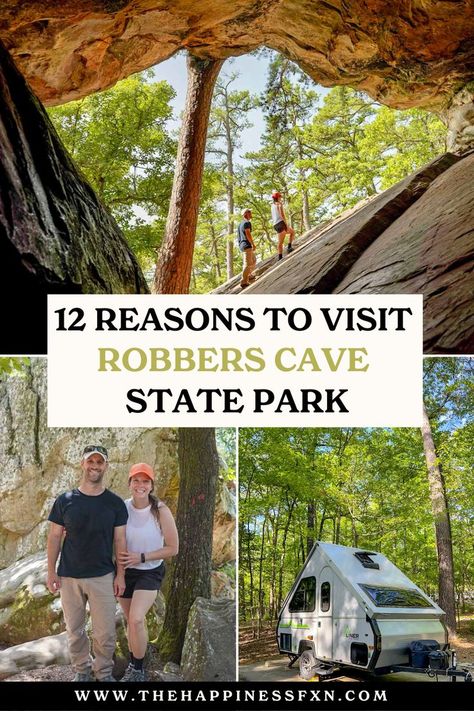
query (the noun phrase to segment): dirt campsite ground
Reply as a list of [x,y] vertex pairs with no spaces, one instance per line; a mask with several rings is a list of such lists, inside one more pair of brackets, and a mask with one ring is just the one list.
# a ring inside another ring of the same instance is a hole
[[[241,623],[239,638],[239,679],[249,681],[283,681],[296,682],[300,681],[297,662],[292,669],[288,667],[289,660],[287,656],[279,654],[276,641],[275,628],[275,623],[263,625],[260,638],[255,637],[253,623]],[[474,614],[461,616],[457,637],[451,640],[451,646],[458,652],[458,666],[467,665],[474,665]],[[417,680],[426,681],[430,679],[425,675],[416,675],[405,673],[383,677],[395,681],[413,681]],[[364,674],[351,674],[341,674],[336,677],[338,681],[364,681]]]

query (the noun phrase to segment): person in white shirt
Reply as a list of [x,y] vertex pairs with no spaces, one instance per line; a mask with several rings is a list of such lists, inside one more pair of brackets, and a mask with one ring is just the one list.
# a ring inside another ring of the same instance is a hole
[[124,682],[145,681],[144,659],[148,642],[145,620],[146,614],[153,604],[163,581],[165,570],[164,560],[177,555],[179,547],[178,534],[174,519],[169,508],[152,494],[154,486],[154,472],[151,466],[145,463],[139,463],[132,466],[129,473],[129,486],[132,497],[125,501],[129,516],[126,527],[126,538],[127,550],[119,556],[125,570],[125,590],[119,600],[127,621],[127,632],[130,654],[130,662],[122,679]]
[[285,236],[289,234],[289,242],[287,248],[288,253],[292,253],[293,249],[292,243],[295,235],[294,229],[288,226],[287,220],[284,211],[282,201],[282,196],[280,192],[276,191],[272,193],[272,203],[271,207],[272,217],[272,223],[274,228],[278,235],[278,259],[281,260],[283,256],[283,248]]

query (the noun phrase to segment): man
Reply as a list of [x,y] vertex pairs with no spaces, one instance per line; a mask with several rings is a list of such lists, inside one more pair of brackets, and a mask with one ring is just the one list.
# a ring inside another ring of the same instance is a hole
[[246,209],[243,213],[243,219],[238,226],[237,239],[239,248],[243,253],[243,270],[242,279],[239,285],[243,288],[247,287],[255,278],[253,272],[256,266],[255,246],[251,232],[252,227],[250,222],[252,215],[251,209]]
[[[112,672],[116,637],[115,624],[116,596],[122,595],[125,585],[123,564],[119,564],[120,554],[126,551],[125,525],[128,517],[126,506],[122,499],[104,487],[103,478],[108,466],[108,452],[103,446],[89,445],[84,448],[81,464],[83,475],[79,487],[64,493],[57,498],[48,517],[51,524],[47,545],[48,570],[47,585],[52,594],[60,593],[67,633],[70,655],[75,674],[74,681],[80,682],[93,681],[89,642],[86,630],[86,605],[88,601],[91,617],[94,660],[93,665],[95,681],[115,681]],[[117,565],[116,573],[113,558],[114,548]],[[57,573],[56,562],[61,552]]]
[[289,242],[287,248],[288,253],[293,252],[292,242],[295,234],[294,229],[288,226],[282,203],[282,194],[276,190],[272,195],[272,204],[271,208],[272,214],[272,221],[274,228],[278,235],[278,260],[281,260],[283,256],[283,248],[285,236],[287,233],[289,236]]

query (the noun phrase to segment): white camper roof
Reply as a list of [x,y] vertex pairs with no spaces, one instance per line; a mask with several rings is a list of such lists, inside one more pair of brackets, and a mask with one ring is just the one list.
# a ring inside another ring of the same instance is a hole
[[[413,616],[439,617],[445,614],[440,607],[433,601],[385,556],[370,549],[349,547],[321,542],[316,542],[296,582],[304,575],[309,575],[315,555],[321,559],[321,567],[327,564],[352,591],[371,617],[398,616]],[[393,590],[415,591],[421,595],[426,606],[416,604],[404,606],[400,599],[393,606],[390,602],[398,597]]]

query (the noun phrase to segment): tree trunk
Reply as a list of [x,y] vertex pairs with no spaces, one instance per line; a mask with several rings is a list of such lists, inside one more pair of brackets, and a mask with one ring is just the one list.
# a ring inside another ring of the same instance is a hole
[[439,573],[438,581],[439,597],[439,605],[446,613],[446,624],[450,634],[455,634],[456,630],[455,601],[454,572],[451,527],[444,480],[435,447],[428,415],[424,406],[423,411],[423,418],[422,433],[425,456],[427,465],[431,504],[435,525]]
[[277,612],[281,611],[283,595],[283,575],[285,568],[286,547],[286,543],[289,530],[296,501],[292,501],[289,505],[288,514],[283,533],[283,537],[280,546],[281,555],[280,560],[277,605]]
[[[305,231],[309,231],[311,229],[310,216],[309,198],[308,191],[306,183],[306,177],[305,172],[301,167],[298,172],[299,172],[300,179],[302,187],[302,213],[304,229]],[[298,142],[298,157],[301,161],[304,157],[303,149],[299,140]]]
[[227,272],[227,280],[231,279],[234,275],[233,264],[233,244],[234,222],[233,216],[234,214],[234,178],[233,155],[233,145],[230,124],[230,119],[228,107],[226,101],[226,108],[227,112],[226,121],[226,135],[227,149],[226,153],[227,163],[227,223],[228,234],[226,254]]
[[307,529],[308,531],[307,538],[306,551],[308,557],[310,553],[314,544],[315,518],[315,504],[314,500],[309,502],[307,506]]
[[215,439],[215,429],[203,428],[180,428],[179,433],[178,453],[180,476],[180,482],[176,523],[180,538],[180,551],[171,575],[164,624],[159,644],[160,657],[165,661],[172,661],[179,664],[187,625],[189,611],[196,597],[210,598],[213,524],[219,462]]
[[209,115],[214,85],[224,60],[204,60],[188,54],[187,64],[188,72],[187,95],[179,141],[176,168],[164,240],[156,269],[154,289],[156,293],[188,293],[189,289],[202,180]]

